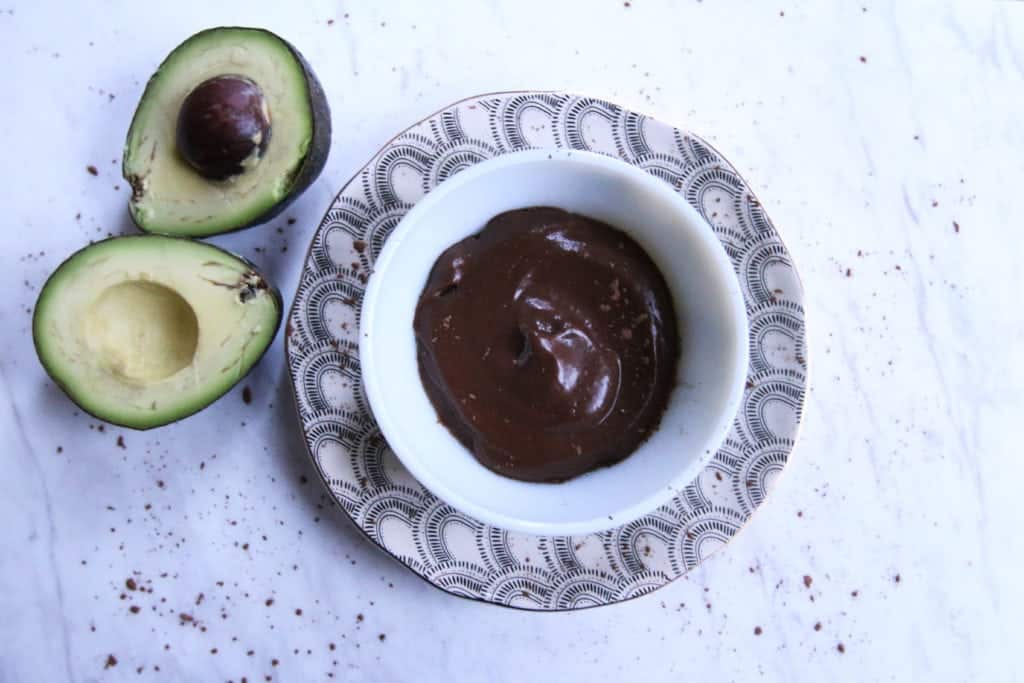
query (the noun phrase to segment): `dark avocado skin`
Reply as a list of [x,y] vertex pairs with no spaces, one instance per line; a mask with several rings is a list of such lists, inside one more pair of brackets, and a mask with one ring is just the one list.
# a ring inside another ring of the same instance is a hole
[[[40,362],[48,376],[75,405],[83,412],[102,422],[137,431],[147,431],[179,422],[198,413],[207,408],[224,396],[222,394],[206,404],[169,422],[144,428],[123,424],[95,414],[74,400],[64,383]],[[238,379],[225,393],[237,386],[260,363],[272,344],[280,328],[283,315],[283,301],[279,289],[264,278],[265,289],[273,297],[277,307],[277,317],[274,323],[274,332],[269,343],[247,372]],[[84,249],[109,240],[137,239],[145,237],[141,235],[126,235],[111,237],[93,242],[70,255],[56,267],[39,291],[45,291],[50,279],[70,260]],[[208,245],[237,259],[262,276],[261,271],[247,258],[214,245]],[[33,343],[38,358],[42,357],[35,316],[34,314],[32,331]],[[176,239],[186,242],[194,241],[187,237],[163,236],[172,239]]]
[[266,223],[281,213],[305,191],[320,175],[328,159],[331,143],[331,115],[326,96],[320,83],[306,59],[293,45],[277,36],[288,48],[301,64],[310,96],[311,113],[313,121],[313,136],[307,153],[298,171],[294,176],[288,194],[276,205],[251,222],[228,232],[232,232]]
[[[240,29],[256,31],[270,35],[285,45],[296,58],[301,66],[309,94],[313,133],[309,148],[298,170],[293,176],[288,193],[275,205],[251,221],[237,227],[203,236],[209,237],[219,234],[227,234],[264,224],[279,215],[301,195],[317,178],[323,170],[329,155],[332,134],[330,109],[323,88],[309,63],[296,47],[276,34],[265,29],[233,26],[223,26],[203,30],[192,35],[180,44],[204,34],[221,30]],[[139,101],[141,105],[164,66],[162,62],[149,80]],[[140,231],[155,234],[165,234],[148,230],[135,221],[131,211],[132,221]],[[123,166],[122,175],[127,181],[129,175]],[[138,113],[138,107],[129,128],[133,126]]]

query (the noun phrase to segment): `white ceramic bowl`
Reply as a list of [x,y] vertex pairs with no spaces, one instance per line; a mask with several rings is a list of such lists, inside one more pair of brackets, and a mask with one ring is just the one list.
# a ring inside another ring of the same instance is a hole
[[[397,457],[425,487],[454,507],[486,523],[518,531],[549,535],[590,533],[626,523],[662,505],[697,476],[724,439],[742,397],[747,363],[747,322],[742,294],[726,253],[707,222],[666,183],[622,161],[589,152],[544,149],[518,152],[482,162],[445,181],[406,214],[384,245],[369,282],[362,308],[360,354],[365,390],[376,421]],[[497,474],[482,466],[440,423],[419,377],[413,326],[416,304],[436,258],[450,245],[482,229],[489,219],[504,211],[532,206],[555,206],[603,221],[630,234],[648,253],[661,270],[672,293],[679,322],[681,349],[677,383],[658,430],[634,453],[620,462],[559,484],[521,482]]]

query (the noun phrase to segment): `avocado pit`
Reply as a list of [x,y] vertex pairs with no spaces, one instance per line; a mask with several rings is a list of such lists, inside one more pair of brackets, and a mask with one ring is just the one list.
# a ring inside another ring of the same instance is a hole
[[238,75],[222,75],[205,80],[190,92],[181,105],[176,126],[176,144],[181,157],[203,177],[213,180],[223,180],[240,174],[258,163],[265,152],[271,136],[270,111],[262,89],[251,79]]

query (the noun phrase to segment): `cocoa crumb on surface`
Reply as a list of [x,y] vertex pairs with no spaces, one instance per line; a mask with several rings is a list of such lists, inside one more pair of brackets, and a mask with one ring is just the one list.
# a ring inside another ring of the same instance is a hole
[[274,602],[274,600],[273,598],[269,598],[265,601],[265,605],[268,607],[272,606]]
[[295,611],[295,615],[297,616],[301,616],[302,614],[302,610],[301,608],[297,608]]
[[279,662],[280,661],[276,659],[276,658],[271,660],[271,666],[275,667],[278,666]]
[[852,276],[852,270],[849,268],[847,268],[845,272],[845,276],[849,278],[850,277]]
[[252,400],[252,394],[251,390],[249,386],[244,386],[242,392],[242,399],[245,404],[251,404]]
[[867,62],[867,58],[864,56],[860,56],[859,59],[861,63],[865,63]]
[[157,484],[158,487],[162,489],[165,488],[165,484],[163,480],[157,480],[156,484]]
[[757,625],[754,629],[754,635],[759,636],[763,633],[762,627],[758,626]]
[[194,618],[190,614],[184,613],[180,613],[179,616],[180,621],[188,623],[189,622],[194,622]]
[[367,244],[364,240],[355,240],[353,243],[353,247],[358,253],[362,253],[366,250]]
[[960,226],[958,222],[957,221],[953,221],[952,223],[954,228],[955,233],[959,233],[960,231]]
[[816,631],[820,631],[822,627],[822,626],[821,622],[816,622],[814,626],[814,630]]
[[356,615],[356,621],[360,623],[364,621],[364,614],[360,613]]
[[113,667],[117,665],[118,661],[113,654],[108,654],[104,667],[104,669],[108,669]]
[[894,577],[894,581],[897,585],[898,584],[901,582],[901,577],[899,573],[897,573]]
[[61,454],[63,451],[63,447],[58,445],[56,449],[57,454]]
[[811,576],[807,575],[803,575],[803,582],[806,588],[810,588],[812,584],[813,580]]
[[382,642],[386,640],[386,634],[382,633],[380,635],[379,633],[378,639]]
[[334,19],[328,19],[327,21],[327,25],[330,26],[334,24]]
[[[93,165],[87,165],[86,169],[88,173],[94,176],[98,176],[98,169]],[[115,659],[115,663],[116,665],[116,661]]]
[[845,653],[845,648],[844,644],[840,642],[840,643],[837,644],[836,648],[839,653]]
[[133,605],[129,607],[129,611],[133,614],[137,614],[139,613],[141,608],[137,605]]
[[123,436],[118,435],[116,442],[117,446],[122,449],[126,449],[126,445]]
[[853,590],[850,595],[854,598],[858,597],[859,593],[859,591],[857,590]]
[[125,580],[125,585],[127,589],[133,591],[137,590],[137,584],[133,578],[130,577]]

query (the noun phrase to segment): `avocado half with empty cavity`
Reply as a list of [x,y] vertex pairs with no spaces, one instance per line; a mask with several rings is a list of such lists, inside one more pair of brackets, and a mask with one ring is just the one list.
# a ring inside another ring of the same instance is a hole
[[197,412],[227,392],[257,363],[275,336],[281,320],[282,304],[279,293],[244,259],[213,246],[191,240],[153,235],[115,237],[90,245],[71,256],[49,277],[40,294],[33,317],[33,335],[37,353],[47,372],[82,409],[103,420],[138,430],[161,426]]
[[322,171],[329,152],[331,133],[330,113],[323,90],[308,63],[293,46],[268,30],[223,26],[202,31],[175,48],[149,80],[132,121],[124,150],[123,175],[133,189],[129,213],[142,231],[171,235],[202,237],[262,224],[277,215],[306,189]]

